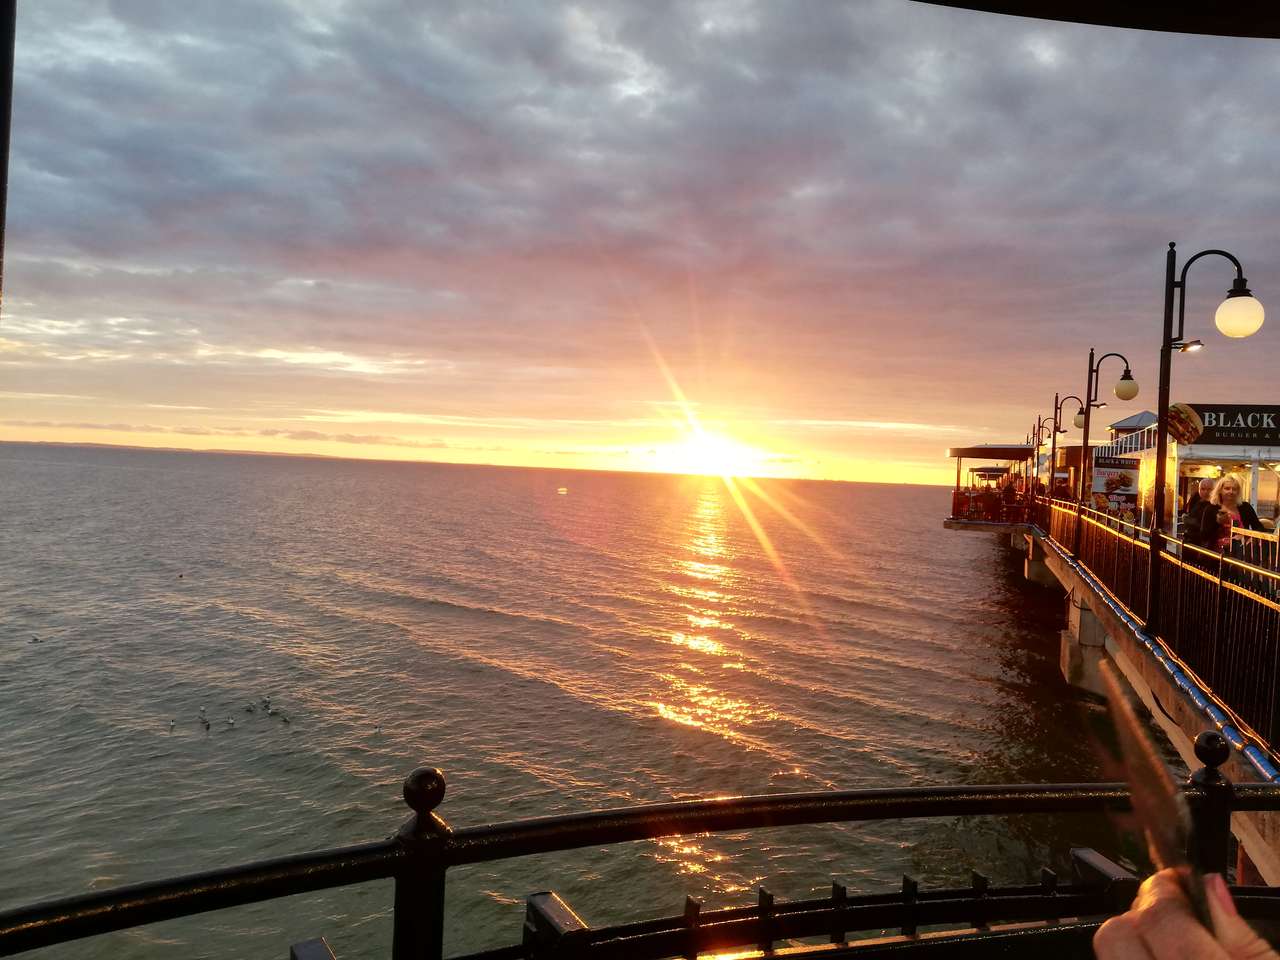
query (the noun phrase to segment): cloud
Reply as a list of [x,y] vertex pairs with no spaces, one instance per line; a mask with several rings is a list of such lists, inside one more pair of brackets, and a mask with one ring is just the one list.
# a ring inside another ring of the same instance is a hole
[[163,433],[183,436],[260,437],[279,438],[296,441],[391,446],[421,449],[447,449],[450,445],[442,440],[419,441],[391,435],[337,434],[306,430],[292,430],[265,428],[256,430],[231,427],[208,427],[197,425],[182,425],[170,426],[113,422],[80,422],[9,419],[0,423],[12,427],[35,427],[53,430],[96,430],[120,433]]
[[[1078,392],[1089,345],[1126,352],[1141,383],[1154,384],[1163,247],[1172,239],[1239,252],[1260,297],[1280,287],[1265,266],[1280,261],[1273,162],[1280,124],[1271,106],[1280,90],[1269,43],[1044,23],[890,0],[827,4],[605,2],[584,6],[231,1],[190,10],[157,0],[48,0],[24,8],[17,51],[6,298],[0,352],[9,394],[32,419],[57,418],[36,393],[99,397],[133,410],[195,406],[206,430],[245,410],[309,418],[316,409],[388,410],[385,422],[435,430],[441,419],[474,418],[477,431],[526,418],[554,432],[582,420],[640,431],[636,409],[663,387],[641,333],[648,330],[703,417],[787,429],[867,431],[893,455],[932,451],[938,433],[1020,435],[1056,392]],[[1263,398],[1274,331],[1266,327],[1255,350],[1213,349],[1220,360],[1178,367],[1178,392],[1212,399]],[[1230,276],[1207,262],[1193,273],[1188,314],[1200,330]]]

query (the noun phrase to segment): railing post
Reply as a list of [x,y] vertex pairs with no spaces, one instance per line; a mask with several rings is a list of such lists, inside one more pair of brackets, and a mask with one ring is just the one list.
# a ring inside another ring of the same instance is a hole
[[590,932],[586,923],[568,904],[553,891],[532,894],[527,900],[522,942],[526,956],[536,958],[542,956],[572,957],[580,955]]
[[1176,586],[1174,601],[1174,618],[1172,631],[1164,638],[1170,643],[1177,654],[1182,655],[1181,636],[1183,586],[1186,576],[1184,568],[1187,561],[1187,554],[1185,548],[1185,540],[1179,542],[1178,563],[1175,568]]
[[399,829],[397,837],[408,855],[395,880],[392,960],[442,960],[445,880],[445,866],[442,855],[444,843],[452,831],[448,824],[433,810],[442,802],[445,792],[445,777],[437,768],[417,768],[406,778],[403,789],[404,799],[415,814]]
[[1275,743],[1278,733],[1276,723],[1277,699],[1280,694],[1280,615],[1273,615],[1272,648],[1271,673],[1269,687],[1269,698],[1270,708],[1266,730],[1262,731],[1267,738],[1267,743]]
[[1128,543],[1126,551],[1128,562],[1128,577],[1125,598],[1126,605],[1131,609],[1136,606],[1133,595],[1133,582],[1136,568],[1141,557],[1139,549],[1134,543]]
[[687,895],[683,914],[685,927],[687,931],[687,944],[683,954],[685,960],[697,960],[698,954],[698,930],[700,923],[700,913],[702,904],[699,900]]
[[1200,788],[1204,795],[1192,805],[1192,829],[1188,844],[1188,858],[1202,871],[1208,873],[1225,873],[1228,864],[1229,842],[1231,831],[1231,816],[1234,792],[1231,784],[1217,769],[1229,758],[1231,748],[1223,735],[1214,729],[1198,735],[1194,747],[1196,756],[1205,765],[1190,775],[1189,783]]
[[1222,627],[1223,613],[1223,580],[1225,561],[1225,550],[1219,550],[1218,569],[1214,599],[1214,615],[1210,649],[1208,659],[1208,677],[1205,678],[1212,688],[1217,685],[1216,664]]
[[290,948],[289,960],[336,960],[335,955],[323,937],[294,943]]

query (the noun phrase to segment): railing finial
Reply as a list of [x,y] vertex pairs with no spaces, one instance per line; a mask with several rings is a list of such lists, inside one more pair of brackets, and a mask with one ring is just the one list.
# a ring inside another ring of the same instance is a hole
[[1217,730],[1205,730],[1198,735],[1194,744],[1194,751],[1197,758],[1206,766],[1215,770],[1227,761],[1231,753],[1230,745],[1224,736]]
[[446,783],[444,775],[440,769],[432,767],[419,767],[410,773],[403,783],[403,794],[406,804],[420,816],[425,816],[439,806],[445,795]]

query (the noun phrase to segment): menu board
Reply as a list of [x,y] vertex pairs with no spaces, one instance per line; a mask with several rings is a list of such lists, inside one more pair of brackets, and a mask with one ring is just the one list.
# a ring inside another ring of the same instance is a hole
[[1136,516],[1139,475],[1139,465],[1137,461],[1125,458],[1094,456],[1091,492],[1091,506],[1095,509],[1115,515],[1132,522]]

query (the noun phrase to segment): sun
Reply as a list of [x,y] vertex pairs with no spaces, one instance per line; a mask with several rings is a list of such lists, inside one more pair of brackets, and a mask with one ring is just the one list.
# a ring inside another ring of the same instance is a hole
[[724,435],[698,428],[693,430],[681,441],[657,448],[655,452],[655,465],[661,472],[724,477],[747,477],[760,476],[767,473],[768,453]]

